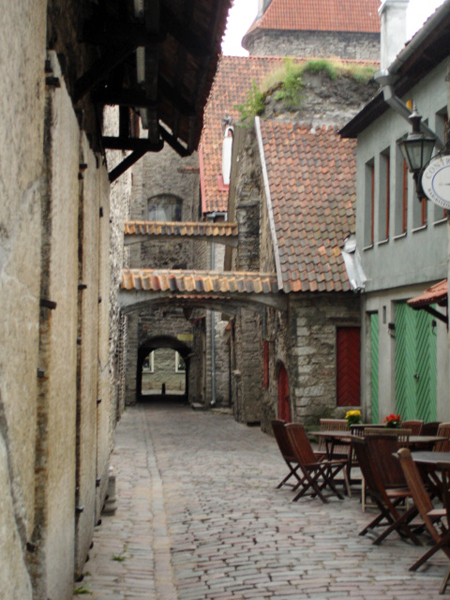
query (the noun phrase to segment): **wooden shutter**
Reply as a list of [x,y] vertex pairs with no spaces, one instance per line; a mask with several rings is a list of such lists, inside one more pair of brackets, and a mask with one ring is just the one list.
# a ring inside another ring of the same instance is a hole
[[370,317],[371,345],[371,407],[372,423],[379,423],[379,399],[378,395],[379,385],[379,318],[378,313],[372,313]]

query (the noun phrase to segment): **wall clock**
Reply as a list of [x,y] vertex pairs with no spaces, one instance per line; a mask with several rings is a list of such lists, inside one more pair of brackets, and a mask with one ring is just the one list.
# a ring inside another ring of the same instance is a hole
[[423,190],[426,196],[434,203],[445,209],[450,209],[450,155],[440,155],[430,160],[423,172],[421,181]]

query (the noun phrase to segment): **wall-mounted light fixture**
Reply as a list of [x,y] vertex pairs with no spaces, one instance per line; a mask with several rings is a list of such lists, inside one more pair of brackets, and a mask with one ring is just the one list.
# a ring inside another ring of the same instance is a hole
[[436,138],[429,135],[425,135],[421,130],[421,116],[418,112],[415,103],[412,112],[409,117],[412,127],[412,131],[399,140],[398,145],[406,162],[408,169],[413,175],[416,187],[416,191],[419,201],[426,197],[421,184],[421,172],[431,158],[436,141]]
[[396,323],[390,322],[388,324],[388,333],[391,337],[395,337],[395,324]]

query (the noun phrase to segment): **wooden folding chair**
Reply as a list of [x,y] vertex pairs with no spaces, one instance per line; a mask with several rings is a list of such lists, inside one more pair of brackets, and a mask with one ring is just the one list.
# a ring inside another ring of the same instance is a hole
[[432,422],[424,423],[422,427],[421,433],[420,435],[428,436],[432,436],[437,435],[439,426],[442,422],[434,421],[436,422]]
[[411,435],[421,435],[422,430],[423,426],[423,421],[419,420],[410,420],[406,421],[402,421],[401,426],[403,429],[410,429],[411,431]]
[[294,486],[295,490],[303,480],[298,476],[297,472],[300,467],[292,449],[291,441],[286,429],[286,423],[282,420],[276,419],[271,422],[274,435],[282,456],[288,467],[289,471],[282,481],[278,484],[276,489],[278,489],[288,482],[291,477],[293,477],[297,480]]
[[[442,523],[441,519],[447,515],[447,509],[434,508],[430,497],[426,489],[418,469],[411,456],[409,449],[403,448],[398,451],[400,463],[413,498],[415,504],[425,525],[436,544],[430,549],[417,561],[410,567],[409,571],[414,571],[423,564],[441,548],[450,560],[450,533],[446,526]],[[444,590],[448,580],[448,573],[443,586]]]
[[[348,431],[348,424],[346,419],[330,419],[320,418],[320,431]],[[341,457],[347,457],[349,450],[349,445],[342,445],[336,444],[333,449],[333,455]],[[329,458],[327,454],[326,442],[325,438],[321,437],[320,436],[317,453]]]
[[318,496],[322,502],[326,503],[327,499],[321,491],[327,487],[337,496],[342,500],[343,497],[336,488],[336,477],[342,470],[344,478],[344,481],[348,494],[350,494],[349,484],[346,469],[347,463],[347,459],[335,459],[331,460],[327,459],[320,460],[314,453],[303,426],[297,423],[286,424],[286,429],[289,435],[293,452],[303,474],[303,478],[300,491],[293,500],[296,501],[303,496],[309,491],[311,496]]
[[[399,480],[399,470],[395,468],[394,459],[392,455],[398,448],[396,437],[381,434],[378,439],[374,434],[373,438],[354,438],[354,447],[367,490],[380,512],[359,534],[363,536],[378,526],[385,526],[385,530],[377,537],[373,543],[379,545],[391,532],[396,531],[402,537],[408,537],[415,545],[420,545],[420,541],[409,526],[410,521],[416,516],[417,511],[414,506],[400,514],[397,507],[412,495],[404,480]],[[379,471],[381,463],[385,463],[382,472]]]
[[432,450],[438,452],[450,451],[450,423],[441,423],[438,428],[437,435],[442,437],[446,437],[448,439],[436,442]]

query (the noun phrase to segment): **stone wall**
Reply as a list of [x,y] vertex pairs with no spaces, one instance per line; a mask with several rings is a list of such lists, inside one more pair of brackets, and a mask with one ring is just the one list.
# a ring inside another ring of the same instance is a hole
[[[163,151],[156,154],[146,155],[134,166],[132,178],[133,185],[130,219],[148,220],[148,199],[161,194],[172,194],[182,200],[181,221],[199,221],[200,197],[198,158],[196,154],[182,159],[172,148],[166,147]],[[193,325],[194,319],[187,320],[186,316],[181,308],[173,308],[165,304],[164,309],[157,305],[151,305],[130,317],[127,330],[128,344],[126,387],[126,402],[130,404],[136,402],[136,380],[138,364],[137,356],[139,347],[152,337],[167,336],[177,339],[178,335],[193,335],[195,331],[201,331]],[[131,245],[129,263],[132,268],[189,269],[196,268],[205,268],[208,252],[206,242],[179,239],[171,241],[151,241]],[[197,362],[197,356],[192,359],[189,371],[189,389],[192,394],[190,401],[198,401],[197,395],[202,387],[196,378],[202,379],[203,358]]]
[[165,393],[178,392],[184,392],[185,388],[185,373],[183,370],[177,371],[175,367],[176,363],[176,356],[177,352],[172,349],[164,348],[159,348],[153,352],[153,362],[154,368],[153,372],[144,370],[142,376],[142,389],[143,393],[147,391],[154,393],[161,393],[163,384],[164,384]]
[[1,109],[0,132],[3,143],[0,152],[0,306],[2,317],[0,324],[0,464],[1,493],[0,498],[0,556],[0,588],[5,598],[27,600],[32,596],[30,579],[26,566],[27,557],[24,549],[34,530],[34,497],[35,437],[37,410],[38,325],[39,315],[41,226],[40,219],[40,181],[43,164],[43,135],[45,92],[44,72],[46,24],[46,1],[20,0],[5,8],[0,27],[0,70],[3,92],[0,97]]
[[[4,142],[0,163],[0,304],[3,317],[0,327],[3,342],[0,352],[0,477],[3,495],[0,504],[1,553],[0,584],[4,598],[25,600],[70,599],[73,594],[74,571],[83,569],[95,523],[104,501],[115,417],[111,417],[109,366],[110,362],[109,331],[110,310],[109,295],[109,181],[102,155],[94,152],[74,110],[70,94],[77,60],[83,61],[83,51],[70,55],[69,46],[77,43],[72,10],[56,9],[53,3],[20,0],[6,10],[0,26],[0,41],[3,59],[0,70],[7,93],[2,94],[2,120],[0,128]],[[55,52],[46,53],[47,35],[58,45],[64,37],[69,55],[63,59],[66,77]],[[97,398],[102,399],[102,412],[98,412]]]
[[345,59],[370,60],[379,60],[380,52],[380,35],[375,33],[302,31],[263,30],[257,28],[245,37],[244,46],[252,56],[290,56],[313,57],[337,57]]

